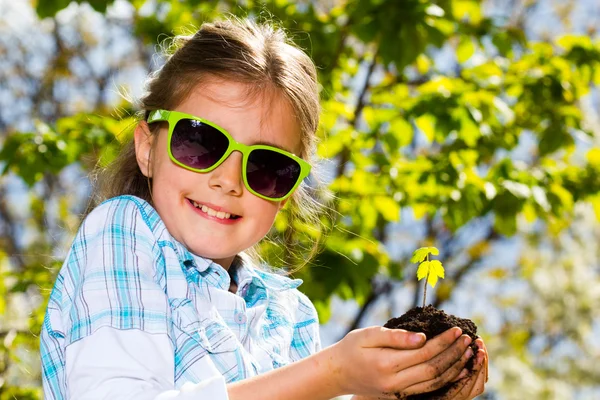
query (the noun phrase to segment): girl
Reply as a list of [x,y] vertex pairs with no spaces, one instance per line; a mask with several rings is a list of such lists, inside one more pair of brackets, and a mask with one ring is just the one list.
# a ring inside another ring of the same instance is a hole
[[194,36],[181,38],[182,46],[172,55],[162,69],[150,79],[142,104],[146,116],[135,128],[133,142],[126,146],[114,165],[106,201],[91,212],[82,223],[52,291],[41,335],[44,392],[47,399],[264,399],[328,399],[344,394],[357,394],[356,399],[379,398],[389,399],[433,390],[455,380],[454,390],[448,393],[447,399],[470,399],[482,392],[487,373],[487,357],[481,340],[473,374],[462,369],[471,354],[468,337],[456,327],[425,343],[424,335],[375,327],[356,330],[328,349],[320,350],[317,313],[309,299],[296,289],[302,282],[258,269],[245,252],[263,238],[270,229],[279,210],[290,200],[301,207],[307,200],[301,182],[308,176],[319,114],[316,73],[313,63],[303,52],[289,44],[281,31],[247,21],[227,21],[203,25]]

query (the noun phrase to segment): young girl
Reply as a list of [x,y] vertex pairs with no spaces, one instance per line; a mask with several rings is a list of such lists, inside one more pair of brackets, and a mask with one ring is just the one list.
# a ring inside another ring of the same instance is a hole
[[471,354],[468,337],[456,327],[426,342],[423,334],[374,327],[353,331],[336,345],[320,350],[318,316],[310,300],[296,289],[302,283],[258,268],[244,252],[266,236],[279,210],[289,201],[304,204],[302,180],[308,176],[319,114],[316,73],[313,63],[303,52],[289,44],[280,30],[246,21],[227,21],[203,25],[194,36],[181,38],[182,46],[172,55],[162,69],[150,79],[142,104],[146,116],[136,127],[132,143],[125,147],[113,168],[108,199],[91,212],[82,223],[51,294],[41,337],[44,392],[47,399],[264,399],[328,399],[345,394],[355,394],[357,399],[379,398],[390,399],[434,390],[452,381],[456,382],[447,399],[470,399],[482,392],[487,376],[487,355],[480,339],[475,369],[469,375],[463,367]]

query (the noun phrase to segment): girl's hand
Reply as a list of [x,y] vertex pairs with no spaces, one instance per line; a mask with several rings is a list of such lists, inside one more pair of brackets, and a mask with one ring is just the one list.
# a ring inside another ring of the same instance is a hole
[[473,370],[470,375],[467,376],[458,380],[455,385],[443,398],[443,400],[469,400],[474,398],[483,393],[485,384],[488,379],[488,357],[487,350],[482,339],[478,338],[475,342],[477,344],[478,350]]
[[[478,338],[475,342],[479,348],[473,370],[470,375],[463,378],[456,380],[457,385],[447,392],[445,396],[441,400],[469,400],[474,398],[483,393],[485,384],[488,379],[488,357],[487,350],[482,339]],[[382,399],[379,397],[353,396],[351,400],[377,400]],[[460,374],[464,375],[465,371]]]
[[472,340],[466,335],[461,335],[460,328],[453,328],[426,342],[423,334],[379,327],[371,327],[350,332],[344,339],[329,348],[329,369],[335,382],[343,393],[353,393],[358,395],[383,399],[397,399],[395,394],[408,395],[433,391],[456,379],[473,352],[467,347]]

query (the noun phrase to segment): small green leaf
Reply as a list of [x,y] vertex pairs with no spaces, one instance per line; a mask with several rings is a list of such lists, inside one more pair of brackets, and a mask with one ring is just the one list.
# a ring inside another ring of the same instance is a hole
[[440,278],[443,279],[445,278],[445,270],[440,260],[433,260],[431,261],[430,262],[430,273],[435,275]]
[[419,73],[423,75],[427,74],[429,71],[431,66],[431,62],[429,58],[424,54],[421,54],[417,57],[416,62],[416,66]]
[[[390,132],[385,136],[393,136],[397,139],[398,146],[402,147],[406,145],[410,144],[413,138],[413,128],[411,124],[405,119],[401,117],[398,117],[393,119],[390,123]],[[398,148],[391,148],[390,151],[398,151]]]
[[434,138],[435,132],[435,124],[436,120],[434,116],[430,114],[425,114],[415,119],[415,122],[418,128],[420,129],[430,142],[432,142]]
[[433,288],[437,283],[438,279],[443,279],[445,275],[445,272],[441,262],[438,260],[434,260],[430,261],[423,261],[419,266],[417,272],[417,276],[419,281],[427,277],[427,283]]
[[600,148],[595,147],[589,150],[587,154],[586,153],[586,158],[589,164],[596,168],[600,167]]
[[437,283],[438,279],[438,276],[430,272],[429,276],[428,277],[427,282],[433,289]]
[[461,64],[467,61],[474,54],[475,50],[475,46],[472,39],[466,36],[462,36],[458,45],[456,53],[458,62]]
[[383,217],[386,221],[398,221],[400,217],[400,208],[399,204],[390,197],[384,196],[378,196],[374,198],[374,203],[375,207]]
[[426,258],[428,254],[437,255],[439,255],[439,250],[435,247],[423,247],[414,251],[410,261],[413,263],[418,263],[422,262]]
[[417,276],[419,281],[427,277],[427,275],[429,271],[429,261],[423,261],[419,266],[417,272]]

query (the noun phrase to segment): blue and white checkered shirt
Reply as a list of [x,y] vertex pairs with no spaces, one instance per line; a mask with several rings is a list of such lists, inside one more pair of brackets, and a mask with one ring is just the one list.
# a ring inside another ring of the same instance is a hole
[[191,253],[171,236],[157,212],[144,200],[131,196],[120,196],[104,202],[88,215],[81,226],[58,276],[50,298],[41,334],[41,354],[45,399],[65,399],[67,391],[65,352],[66,347],[93,334],[100,328],[109,327],[121,330],[135,329],[152,334],[166,334],[172,343],[174,364],[171,389],[178,389],[187,383],[199,383],[205,375],[200,369],[208,357],[227,382],[241,380],[304,358],[320,349],[318,318],[314,307],[308,298],[296,289],[303,282],[256,269],[247,260],[238,264],[234,273],[238,288],[237,294],[229,292],[230,276],[220,265]]

